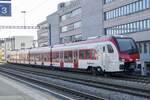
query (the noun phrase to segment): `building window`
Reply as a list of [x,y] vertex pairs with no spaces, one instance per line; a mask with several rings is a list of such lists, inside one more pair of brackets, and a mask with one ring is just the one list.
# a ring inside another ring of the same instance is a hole
[[65,32],[68,31],[68,27],[66,26],[65,26],[61,28],[61,32]]
[[140,31],[144,30],[143,27],[143,21],[140,21]]
[[74,35],[73,38],[73,42],[77,42],[82,40],[82,35],[80,34],[78,35]]
[[146,8],[150,8],[150,0],[146,0],[146,5],[147,3]]
[[69,13],[66,14],[61,16],[61,21],[63,21],[69,18],[70,18],[71,14]]
[[61,31],[62,33],[65,32],[73,30],[81,27],[82,23],[83,22],[79,21],[74,23],[61,27]]
[[21,49],[25,49],[25,43],[21,43]]
[[[107,20],[115,18],[122,16],[123,16],[133,13],[138,12],[143,10],[148,9],[150,8],[150,0],[139,0],[137,1],[123,6],[110,11],[104,12],[105,20]],[[108,0],[104,0],[106,1]]]
[[150,42],[149,44],[149,54],[150,52]]
[[73,13],[71,14],[72,16],[73,17],[77,15],[81,14],[82,10],[81,12],[81,8],[79,8],[77,9],[71,12]]
[[148,20],[147,21],[147,29],[150,29],[150,19]]
[[60,15],[60,20],[63,21],[64,21],[70,18],[78,15],[81,14],[82,10],[81,12],[81,8],[77,8],[79,9],[76,9],[68,13],[61,16]]
[[150,19],[146,19],[144,20],[138,21],[125,24],[121,25],[108,28],[104,29],[106,30],[105,33],[106,31],[106,35],[112,35],[121,34],[125,34],[134,32],[138,32],[148,30],[150,30]]
[[114,0],[104,0],[104,4],[106,4],[112,2]]
[[143,9],[144,9],[148,8],[146,6],[148,5],[146,3],[148,2],[145,0],[143,0]]
[[144,53],[147,53],[147,45],[148,44],[144,43]]
[[80,28],[82,23],[81,22],[81,21],[74,23],[74,29]]
[[78,35],[76,35],[63,37],[60,38],[60,43],[75,42],[82,41],[82,35],[80,34]]
[[144,20],[143,23],[143,28],[144,30],[148,29],[147,26],[147,20]]

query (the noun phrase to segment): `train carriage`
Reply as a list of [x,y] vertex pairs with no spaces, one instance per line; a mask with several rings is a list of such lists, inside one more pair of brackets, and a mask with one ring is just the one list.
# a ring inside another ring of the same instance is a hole
[[36,48],[30,49],[28,56],[29,54],[29,63],[35,65],[41,65],[50,66],[50,47],[42,47],[40,48]]
[[132,71],[140,64],[139,61],[139,54],[138,49],[135,42],[132,38],[126,37],[117,36],[117,37],[112,36],[108,36],[106,37],[102,37],[74,43],[70,43],[58,45],[54,45],[53,47],[42,47],[30,49],[28,51],[28,55],[26,52],[27,57],[29,60],[29,64],[47,66],[52,66],[63,69],[66,68],[73,69],[75,70],[82,69],[97,72],[117,72],[128,71]]
[[24,64],[29,64],[29,60],[30,62],[29,57],[29,50],[31,49],[25,49],[24,52]]
[[17,63],[16,60],[16,51],[9,51],[7,55],[7,62],[13,63]]
[[48,47],[43,47],[38,51],[43,51],[39,53],[40,55],[40,57],[42,61],[42,65],[46,66],[50,66],[51,65],[50,54],[50,49],[52,48]]
[[[116,37],[104,37],[106,38],[101,38],[85,41],[76,43],[72,43],[58,46],[54,46],[52,49],[53,52],[57,51],[60,55],[60,58],[59,56],[55,58],[55,59],[58,58],[59,61],[56,62],[59,63],[61,68],[83,69],[87,69],[91,70],[108,72],[118,72],[128,70],[134,70],[138,63],[139,59],[139,53],[136,45],[133,39],[132,38]],[[52,59],[54,59],[54,58],[52,56]],[[51,63],[55,66],[55,64]]]
[[17,54],[19,58],[18,57],[18,62],[19,64],[23,64],[24,62],[24,50],[19,50],[17,53]]

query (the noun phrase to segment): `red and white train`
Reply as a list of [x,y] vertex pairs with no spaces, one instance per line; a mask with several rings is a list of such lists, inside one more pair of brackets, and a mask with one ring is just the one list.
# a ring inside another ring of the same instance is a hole
[[105,36],[107,37],[102,37],[85,41],[80,41],[80,42],[57,45],[56,45],[52,47],[42,47],[30,49],[11,51],[10,51],[7,57],[7,62],[11,63],[24,64],[38,65],[50,67],[55,67],[63,69],[66,68],[75,70],[82,69],[97,72],[116,72],[131,71],[135,69],[138,66],[139,62],[139,54],[137,46],[135,42],[132,38],[118,36],[120,37],[110,36]]

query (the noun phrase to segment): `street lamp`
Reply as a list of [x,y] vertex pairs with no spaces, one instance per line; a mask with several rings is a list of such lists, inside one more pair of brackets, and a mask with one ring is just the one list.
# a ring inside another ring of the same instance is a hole
[[24,14],[24,29],[25,27],[25,19],[26,11],[22,11],[20,12]]

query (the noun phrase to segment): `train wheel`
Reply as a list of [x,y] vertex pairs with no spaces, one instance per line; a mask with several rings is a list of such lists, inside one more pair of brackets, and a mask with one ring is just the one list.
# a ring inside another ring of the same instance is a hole
[[102,67],[92,67],[92,73],[94,76],[98,75],[103,74],[103,72],[101,68]]
[[95,77],[97,74],[97,69],[94,67],[92,67],[92,73]]

